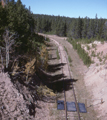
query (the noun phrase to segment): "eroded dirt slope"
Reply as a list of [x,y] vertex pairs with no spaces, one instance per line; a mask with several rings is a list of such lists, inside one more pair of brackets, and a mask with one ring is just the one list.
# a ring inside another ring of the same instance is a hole
[[[97,47],[93,48],[92,46],[92,44],[93,43],[89,44],[90,48],[89,52],[91,53],[93,50],[95,55],[93,56],[90,54],[91,57],[94,62],[89,68],[85,75],[84,80],[85,80],[85,84],[89,90],[90,89],[91,89],[90,93],[91,92],[93,93],[92,106],[97,112],[98,113],[97,118],[100,120],[107,120],[107,44],[105,41],[102,45],[102,43],[98,41],[94,41],[95,46]],[[87,52],[87,49],[86,50]]]
[[21,95],[12,83],[10,79],[8,74],[6,73],[0,73],[0,120],[5,120],[12,119],[23,120],[27,119],[25,120],[34,120],[34,117],[29,115],[29,107],[26,106],[27,103],[26,102],[23,98],[22,93]]

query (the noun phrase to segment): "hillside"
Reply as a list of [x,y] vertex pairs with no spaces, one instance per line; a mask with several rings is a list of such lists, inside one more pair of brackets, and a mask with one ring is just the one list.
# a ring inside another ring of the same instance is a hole
[[[96,51],[93,53],[96,54],[92,56],[92,61],[93,59],[94,63],[93,65],[92,63],[88,70],[85,74],[84,80],[85,82],[86,87],[87,85],[87,89],[91,89],[90,94],[91,92],[93,96],[92,99],[92,107],[97,111],[99,115],[97,117],[102,120],[106,120],[107,118],[106,114],[107,114],[106,110],[107,106],[107,93],[106,95],[107,89],[107,76],[106,78],[107,72],[107,57],[106,59],[107,53],[107,43],[105,42],[103,43],[96,41],[93,44],[97,45],[96,46],[95,48],[90,47],[90,49],[91,50],[88,50],[88,53],[92,53],[89,51]],[[88,101],[88,106],[90,103],[90,101]],[[93,45],[91,44],[89,44],[89,46]]]
[[0,93],[2,93],[2,95],[0,95],[1,104],[0,105],[0,119],[6,120],[9,119],[17,119],[21,120],[28,119],[34,119],[36,111],[35,108],[40,106],[37,102],[38,100],[40,101],[50,99],[55,97],[55,95],[52,90],[47,87],[39,76],[41,71],[45,72],[47,68],[48,56],[47,45],[47,41],[48,43],[49,39],[39,35],[35,33],[35,21],[31,12],[27,9],[25,7],[22,3],[21,0],[16,1],[18,2],[12,1],[8,1],[6,6],[2,7],[1,2],[0,5],[0,76],[0,82],[1,84],[0,89]]
[[[98,120],[106,120],[107,96],[106,94],[107,90],[106,88],[107,86],[106,82],[107,78],[107,51],[107,19],[102,18],[98,19],[97,14],[94,19],[87,17],[83,18],[79,17],[77,18],[73,18],[62,16],[57,16],[38,14],[33,14],[30,9],[28,9],[22,4],[21,0],[16,0],[18,2],[6,0],[6,5],[3,6],[0,1],[0,120],[39,120],[63,120],[67,119],[72,120]],[[63,106],[63,110],[58,110],[58,106],[60,104]],[[69,110],[72,106],[73,103],[73,110]],[[84,109],[82,112],[81,108],[81,104]]]

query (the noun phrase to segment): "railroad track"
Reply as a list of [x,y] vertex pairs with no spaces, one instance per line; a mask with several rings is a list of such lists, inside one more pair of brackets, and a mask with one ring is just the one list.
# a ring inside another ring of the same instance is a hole
[[[81,117],[79,111],[77,100],[75,91],[74,86],[72,81],[72,78],[70,69],[68,60],[66,51],[64,49],[60,43],[59,43],[54,39],[50,36],[47,36],[43,34],[39,34],[45,36],[45,37],[49,37],[49,39],[53,41],[56,45],[57,47],[58,45],[58,50],[60,55],[60,59],[61,61],[59,62],[67,64],[66,65],[66,66],[62,68],[62,74],[66,75],[67,77],[69,74],[69,80],[71,80],[70,82],[71,82],[73,96],[74,97],[69,99],[68,98],[68,97],[66,93],[65,87],[64,84],[63,85],[64,98],[64,102],[65,114],[65,120],[68,120],[68,114],[67,107],[66,103],[67,99],[70,101],[74,101],[75,102],[76,110],[77,110],[76,114],[77,112],[76,117],[79,119],[77,120],[81,120]],[[63,79],[63,84],[64,82],[65,78],[63,76],[62,80]],[[64,69],[67,69],[67,71],[64,71]],[[74,119],[75,116],[76,115],[72,116]],[[69,113],[73,115],[75,113],[72,114],[71,112]],[[61,53],[64,52],[64,55]],[[71,120],[73,120],[72,118]]]
[[[60,44],[55,40],[51,38],[50,38],[53,42],[54,40],[54,43],[58,46],[58,50],[60,55],[61,62],[62,64],[64,60],[64,64],[65,62],[68,68],[68,73],[67,74],[69,74],[69,79],[71,80],[71,84],[74,98],[75,103],[77,111],[78,120],[82,120],[81,119],[78,106],[77,100],[74,87],[72,80],[71,73],[68,60],[67,55],[67,54],[63,48],[61,44]],[[66,100],[67,98],[64,84],[63,85],[64,99],[65,103],[64,101],[65,113],[65,120],[68,120],[67,109]],[[62,74],[66,74],[64,73],[64,68],[62,68]],[[65,54],[65,56],[63,55],[62,54],[63,51]],[[65,79],[64,77],[62,78],[63,80],[64,83],[64,78]]]

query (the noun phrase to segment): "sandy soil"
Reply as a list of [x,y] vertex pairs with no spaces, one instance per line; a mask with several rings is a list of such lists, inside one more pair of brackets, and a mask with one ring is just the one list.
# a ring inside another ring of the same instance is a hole
[[[97,117],[98,111],[93,111],[96,109],[92,106],[93,104],[92,100],[93,98],[93,92],[92,90],[93,86],[92,87],[91,85],[89,89],[89,85],[86,85],[86,75],[89,71],[89,69],[84,65],[82,61],[79,57],[76,51],[75,51],[70,43],[66,41],[66,38],[55,36],[57,35],[47,35],[45,36],[51,38],[49,39],[53,39],[55,40],[60,44],[63,46],[63,49],[65,46],[68,52],[69,57],[70,56],[72,60],[72,64],[70,68],[72,72],[72,77],[75,81],[76,80],[78,81],[74,82],[74,85],[76,93],[77,101],[82,103],[86,103],[87,113],[83,114],[85,113],[80,113],[81,119],[86,120],[97,120]],[[73,96],[71,95],[73,95],[71,91],[72,91],[72,89],[67,91],[66,90],[67,101],[74,101]],[[73,116],[71,112],[67,114],[69,115],[67,116]],[[73,118],[69,118],[71,119],[73,120]],[[84,78],[85,76],[85,80]],[[75,119],[77,119],[76,117]]]
[[[93,103],[92,107],[94,107],[95,111],[99,112],[98,113],[97,118],[100,120],[107,120],[107,93],[106,95],[107,91],[107,60],[104,60],[106,59],[102,56],[105,56],[107,53],[107,45],[106,41],[104,44],[101,44],[101,42],[96,42],[98,41],[94,42],[97,46],[96,47],[95,55],[96,54],[100,52],[101,54],[101,52],[104,54],[100,55],[102,54],[98,55],[100,56],[102,60],[101,62],[96,58],[98,57],[94,57],[91,59],[93,59],[95,63],[91,65],[86,73],[84,78],[85,82],[85,86],[86,85],[88,89],[91,89],[90,93],[91,91],[93,94],[92,105]],[[91,49],[90,52],[92,49],[91,47]]]

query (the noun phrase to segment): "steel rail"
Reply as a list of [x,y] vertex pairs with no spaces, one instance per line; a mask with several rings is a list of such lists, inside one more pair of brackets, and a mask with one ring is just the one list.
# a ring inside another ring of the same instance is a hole
[[[64,83],[64,76],[63,79],[63,89],[65,102],[64,103],[65,108],[66,120],[68,120],[67,117],[67,112],[66,99],[66,95]],[[60,54],[61,62],[62,64],[62,56],[58,45],[58,51]],[[62,69],[62,75],[63,73],[63,67]]]
[[[77,114],[78,114],[78,120],[81,120],[81,118],[80,118],[80,113],[79,113],[78,103],[77,103],[76,94],[75,94],[74,86],[72,81],[72,78],[71,78],[71,73],[70,73],[69,63],[68,63],[67,55],[66,52],[65,52],[66,61],[68,66],[69,75],[71,80],[72,89],[73,89],[74,100],[75,100],[76,108],[77,109]],[[65,112],[66,112],[66,120],[67,120],[67,107],[66,107],[66,92],[65,92],[65,87],[63,86],[64,89],[64,99],[65,99]],[[60,56],[63,56],[61,55],[60,49],[59,49],[59,52],[60,52]],[[61,63],[62,63],[62,57],[60,57],[61,58]],[[63,68],[62,68],[62,73],[63,73]],[[63,83],[64,83],[64,78],[63,78]],[[60,44],[59,44],[60,45]],[[61,46],[62,46],[62,45]],[[59,47],[58,47],[59,48]],[[64,50],[65,51],[65,50]]]
[[76,107],[78,115],[78,120],[81,120],[79,110],[77,102],[76,96],[73,83],[72,80],[70,71],[69,62],[68,61],[66,52],[65,51],[66,56],[65,54],[66,58],[66,60],[68,65],[68,69],[71,81],[72,89],[73,89],[73,93],[76,105]]
[[[68,67],[69,74],[71,81],[71,83],[73,91],[74,98],[76,105],[77,112],[78,116],[78,120],[81,120],[78,106],[75,92],[74,87],[71,76],[70,71],[70,70],[67,57],[66,51],[64,50],[65,51],[65,55]],[[64,96],[65,102],[64,101],[65,108],[66,120],[68,120],[67,117],[67,113],[66,100],[66,94],[64,84],[64,76],[63,79],[63,86],[64,90],[63,88],[64,92]],[[58,48],[59,54],[60,52],[61,64],[62,62],[62,57],[61,56],[62,56],[59,48],[60,44],[59,42],[58,44],[59,44]],[[57,41],[55,39],[51,38],[50,37],[51,40],[56,42],[57,45],[57,43]],[[62,69],[62,73],[65,73],[63,71],[63,67]],[[62,45],[61,44],[61,46],[62,46]]]

